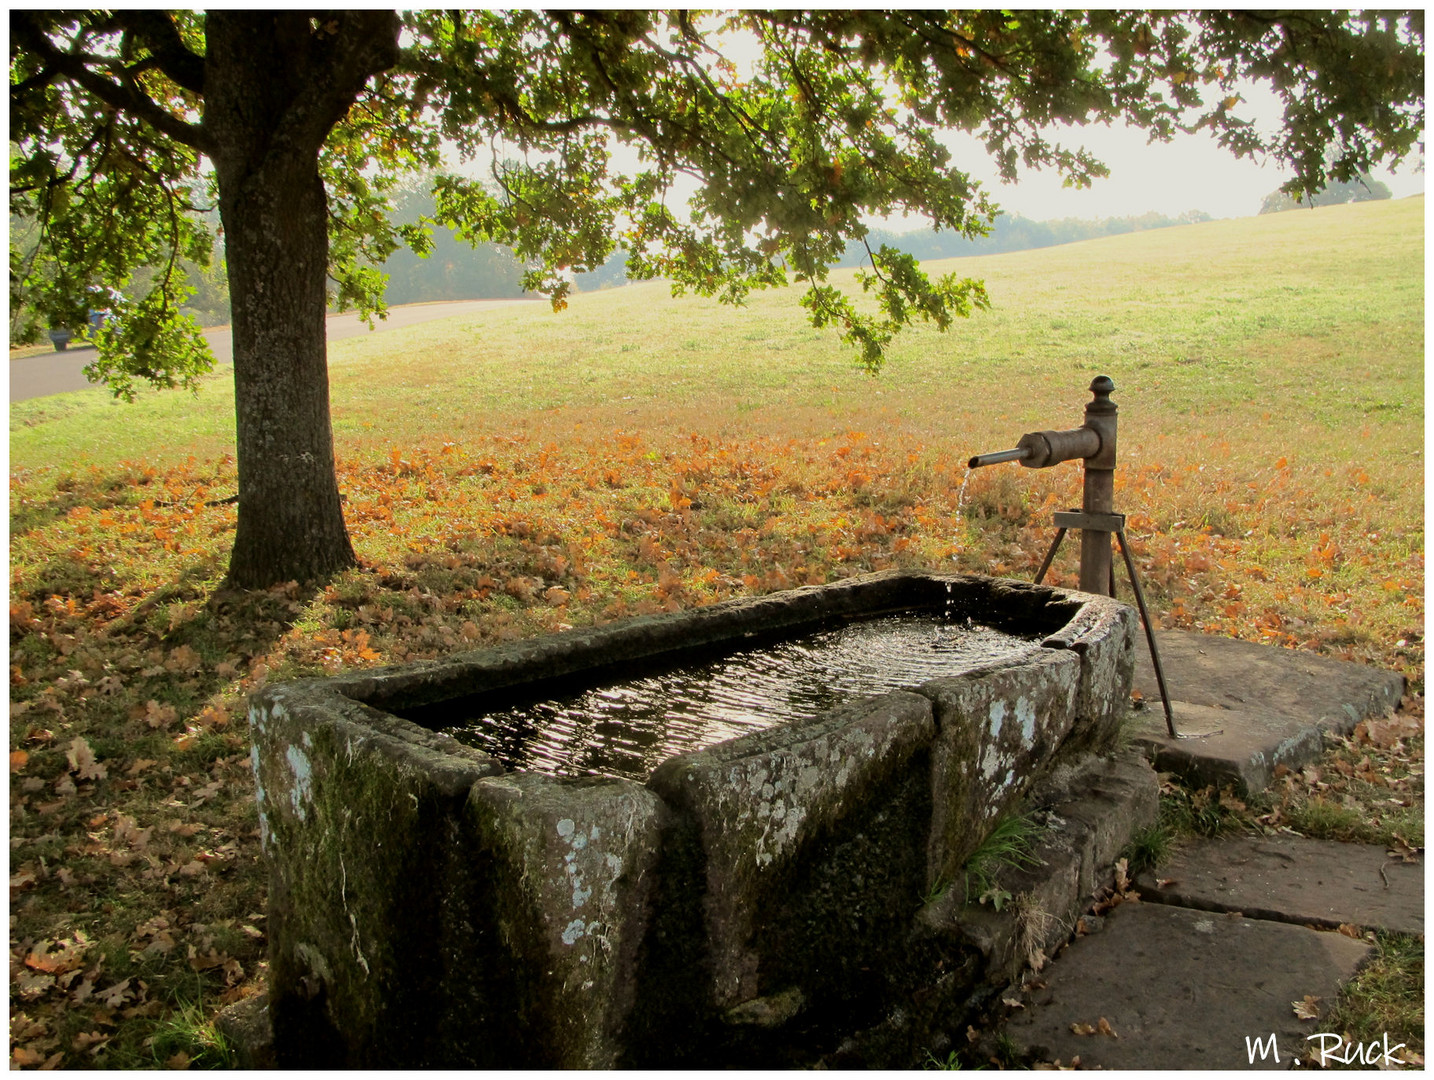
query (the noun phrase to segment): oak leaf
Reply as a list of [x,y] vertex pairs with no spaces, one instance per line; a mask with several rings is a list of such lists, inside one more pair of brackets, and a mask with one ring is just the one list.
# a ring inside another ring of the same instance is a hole
[[1321,998],[1307,994],[1303,1000],[1290,1003],[1297,1018],[1304,1020],[1317,1019],[1320,1014],[1318,1006]]
[[128,977],[102,991],[97,992],[94,997],[106,1007],[112,1009],[118,1007],[134,995],[134,991],[130,989],[131,978]]
[[54,986],[55,980],[53,975],[45,974],[36,975],[26,970],[20,970],[13,976],[16,987],[16,992],[20,998],[26,1000],[41,997]]
[[97,1053],[112,1037],[96,1031],[87,1033],[81,1032],[75,1035],[72,1045],[74,1050],[79,1051],[89,1050],[91,1054]]
[[1421,849],[1410,844],[1404,837],[1396,833],[1393,836],[1393,842],[1386,851],[1389,857],[1406,863],[1417,862],[1420,856]]
[[232,958],[221,954],[212,947],[206,955],[199,955],[192,944],[189,949],[188,964],[195,971],[203,971],[223,966]]
[[190,646],[186,644],[177,647],[171,651],[164,665],[168,670],[178,673],[191,674],[199,671],[203,665],[202,657]]
[[67,757],[70,767],[79,780],[100,780],[107,778],[107,768],[98,762],[87,740],[82,737],[76,737],[72,741]]
[[153,832],[153,827],[141,830],[133,819],[121,814],[115,824],[114,829],[114,835],[117,843],[123,843],[134,850],[142,852],[147,846]]
[[40,942],[25,958],[24,963],[27,968],[47,974],[59,975],[79,969],[84,965],[83,955],[90,947],[92,942],[81,932],[77,932],[73,941],[62,941],[56,951],[50,952],[52,942]]

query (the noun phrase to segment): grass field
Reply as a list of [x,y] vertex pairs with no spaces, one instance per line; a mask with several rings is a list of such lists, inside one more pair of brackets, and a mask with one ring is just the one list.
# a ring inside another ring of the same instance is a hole
[[[834,335],[809,328],[792,292],[766,293],[739,310],[646,284],[575,297],[565,313],[524,305],[338,342],[330,354],[336,447],[347,518],[363,567],[329,581],[242,595],[220,591],[235,509],[205,504],[234,493],[232,387],[222,371],[197,396],[156,392],[127,407],[90,390],[11,406],[11,832],[12,1063],[110,1066],[215,1061],[204,1020],[262,983],[264,887],[247,765],[243,698],[265,680],[426,657],[522,635],[900,566],[946,567],[1029,578],[1050,543],[1050,511],[1079,504],[1080,467],[964,469],[970,454],[1012,446],[1025,431],[1078,426],[1093,376],[1110,374],[1121,413],[1116,497],[1161,623],[1365,661],[1403,672],[1421,694],[1424,680],[1423,198],[1216,222],[941,265],[986,280],[994,307],[943,335],[921,327],[899,339],[880,378],[861,375]],[[1075,544],[1067,544],[1054,570],[1056,584],[1075,584]],[[1422,735],[1401,743],[1422,770]]]

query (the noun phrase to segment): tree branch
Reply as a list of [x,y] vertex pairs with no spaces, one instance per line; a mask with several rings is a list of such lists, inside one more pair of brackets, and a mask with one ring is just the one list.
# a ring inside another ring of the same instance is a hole
[[114,17],[121,27],[141,39],[161,72],[182,88],[196,94],[204,93],[205,68],[204,59],[190,50],[183,42],[177,28],[167,14],[154,10],[130,10],[117,12]]
[[35,81],[47,71],[54,73],[40,85],[46,85],[56,77],[67,78],[106,104],[135,116],[170,138],[206,154],[211,153],[211,141],[202,129],[169,113],[134,85],[116,84],[87,67],[84,56],[65,53],[58,49],[29,12],[11,12],[12,39],[42,59],[45,70],[11,90],[13,104],[15,91]]
[[369,77],[393,67],[399,60],[398,40],[400,21],[396,11],[361,10],[345,12],[321,24],[316,33],[333,40],[322,42],[321,62],[311,67],[307,82],[309,92],[296,99],[295,108],[286,119],[296,123],[295,136],[321,146],[332,127],[346,114]]

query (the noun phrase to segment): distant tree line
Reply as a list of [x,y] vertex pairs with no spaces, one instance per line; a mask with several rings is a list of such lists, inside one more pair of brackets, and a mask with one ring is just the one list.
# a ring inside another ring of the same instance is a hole
[[1368,173],[1348,181],[1329,183],[1324,189],[1302,201],[1278,189],[1266,196],[1259,211],[1261,215],[1296,209],[1360,202],[1392,199],[1392,193],[1386,184],[1372,178]]
[[[1109,236],[1210,221],[1210,215],[1202,211],[1191,210],[1174,217],[1152,212],[1137,216],[1088,220],[1070,218],[1036,221],[1017,215],[1002,215],[995,220],[988,236],[968,238],[948,230],[939,232],[928,229],[899,233],[878,229],[871,232],[866,242],[874,250],[884,243],[908,252],[923,261],[973,255],[1002,253],[1042,248]],[[865,245],[849,244],[840,266],[857,266],[866,261]]]
[[[1202,211],[1191,210],[1174,217],[1152,212],[1137,216],[1088,220],[1070,218],[1036,221],[1017,215],[1002,215],[995,220],[988,235],[970,239],[949,230],[938,232],[931,229],[898,232],[882,229],[872,229],[866,241],[873,251],[885,244],[923,260],[935,260],[971,255],[1000,253],[1048,247],[1107,236],[1209,221],[1210,215]],[[599,270],[577,275],[575,284],[579,292],[620,286],[626,282],[624,253],[619,249]],[[859,243],[849,243],[837,267],[856,267],[868,263],[866,247]]]
[[424,258],[402,245],[378,268],[389,277],[384,299],[391,305],[430,301],[510,298],[523,296],[522,278],[526,269],[509,248],[491,243],[480,243],[475,246],[462,239],[456,231],[431,224],[437,210],[431,176],[425,176],[394,193],[390,217],[398,226],[426,222],[433,248]]
[[[425,259],[403,245],[376,268],[389,276],[386,299],[390,305],[443,300],[510,298],[524,295],[521,280],[525,268],[507,248],[486,242],[473,247],[452,230],[430,225],[436,207],[429,182],[417,182],[396,191],[391,199],[394,222],[405,225],[428,221],[433,249]],[[230,299],[223,241],[216,209],[200,213],[216,238],[207,261],[180,257],[172,271],[189,291],[180,311],[206,328],[230,322]],[[13,289],[17,269],[39,257],[39,230],[33,219],[10,214],[12,282],[9,334],[11,346],[45,341],[47,329],[26,295]],[[146,295],[165,267],[141,267],[127,283],[95,282],[95,308],[103,306],[103,291],[117,286],[125,295]],[[77,336],[89,333],[86,326],[69,327]]]
[[[392,197],[392,220],[405,225],[428,222],[433,247],[425,258],[403,245],[377,268],[389,276],[385,299],[392,305],[431,301],[522,297],[522,278],[525,268],[509,248],[492,243],[468,244],[456,231],[430,224],[437,211],[430,183],[426,179],[398,190]],[[872,229],[866,241],[874,250],[885,244],[925,260],[1036,249],[1103,237],[1209,221],[1207,212],[1191,210],[1174,217],[1152,212],[1137,216],[1090,220],[1070,218],[1036,221],[1017,214],[998,216],[986,237],[967,238],[953,231]],[[203,326],[221,325],[229,321],[228,279],[221,242],[207,263],[181,259],[177,268],[192,291],[183,309]],[[1299,208],[1388,199],[1392,197],[1389,187],[1367,175],[1352,181],[1333,182],[1307,202],[1299,202],[1279,189],[1264,197],[1260,215]],[[575,291],[590,292],[626,284],[626,253],[619,248],[598,270],[576,275]],[[9,336],[12,344],[43,340],[44,330],[25,303],[15,303],[13,294]],[[34,226],[11,215],[12,263],[18,246],[21,259]],[[849,244],[838,266],[855,267],[867,262],[865,245]],[[138,272],[128,289],[146,292],[156,271],[149,267]]]
[[[140,267],[130,281],[118,284],[119,290],[130,295],[146,295],[161,274],[171,272],[188,292],[180,308],[181,314],[194,318],[201,327],[224,325],[230,320],[230,308],[228,278],[222,243],[216,241],[207,255],[202,250],[192,253],[197,257],[176,259],[172,271],[167,267]],[[62,271],[42,253],[39,227],[34,218],[11,213],[9,217],[10,253],[12,271],[8,333],[11,346],[43,342],[50,327],[32,304],[30,291],[17,287],[17,279],[27,273],[38,279],[52,278]],[[117,283],[91,281],[92,310],[102,310],[105,305],[105,294]],[[89,335],[90,328],[86,319],[85,324],[66,327],[78,336]],[[201,215],[217,231],[219,214],[213,210]]]

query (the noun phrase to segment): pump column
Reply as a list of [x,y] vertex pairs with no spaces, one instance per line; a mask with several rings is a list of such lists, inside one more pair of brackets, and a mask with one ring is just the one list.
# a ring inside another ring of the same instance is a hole
[[[1114,472],[1116,465],[1117,406],[1109,399],[1115,383],[1107,376],[1098,376],[1088,387],[1095,398],[1086,405],[1084,427],[1096,433],[1101,441],[1098,452],[1084,460],[1084,475],[1082,511],[1084,515],[1113,515]],[[1093,529],[1086,525],[1081,532],[1079,588],[1082,592],[1111,596],[1112,564],[1112,538],[1110,532]]]

